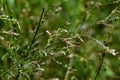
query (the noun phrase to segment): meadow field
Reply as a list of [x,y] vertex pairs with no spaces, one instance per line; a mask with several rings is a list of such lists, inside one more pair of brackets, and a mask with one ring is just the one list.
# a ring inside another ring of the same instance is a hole
[[120,80],[120,22],[120,0],[0,0],[0,80]]

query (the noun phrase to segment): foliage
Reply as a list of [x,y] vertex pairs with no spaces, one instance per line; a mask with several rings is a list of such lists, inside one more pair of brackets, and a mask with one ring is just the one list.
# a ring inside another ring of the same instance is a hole
[[[0,0],[0,80],[119,80],[120,78],[120,67],[119,69],[120,61],[119,47],[120,41],[120,34],[119,36],[120,28],[119,29],[120,22],[120,18],[119,20],[120,14],[120,0]],[[41,15],[39,14],[42,12],[42,8],[46,9],[45,10],[44,15],[41,22],[38,22]],[[37,28],[40,23],[39,29]]]

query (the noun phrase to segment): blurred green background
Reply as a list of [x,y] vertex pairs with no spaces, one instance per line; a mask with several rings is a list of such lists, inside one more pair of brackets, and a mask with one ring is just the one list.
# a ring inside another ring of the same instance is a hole
[[[102,55],[104,48],[108,48],[105,54],[104,61],[97,77],[97,80],[120,80],[120,53],[119,55],[120,49],[120,26],[119,28],[120,22],[120,1],[118,0],[0,0],[0,80],[95,80],[94,78],[97,73],[97,70],[102,59]],[[43,8],[45,9],[44,16],[42,19],[42,23],[37,34],[34,42],[31,47],[30,52],[27,54],[38,24],[39,19]],[[106,41],[107,43],[106,47],[103,46]],[[28,56],[30,58],[22,62]],[[113,56],[114,50],[117,55]]]

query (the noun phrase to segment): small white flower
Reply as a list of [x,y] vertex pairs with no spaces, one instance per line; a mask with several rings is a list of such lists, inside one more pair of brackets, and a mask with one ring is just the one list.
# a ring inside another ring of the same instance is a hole
[[62,7],[58,7],[56,10],[57,13],[59,11],[62,10]]
[[116,56],[114,55],[116,55],[115,49],[110,49],[109,52],[113,54],[112,55]]
[[115,49],[109,49],[109,47],[105,47],[106,52],[108,52],[115,56],[116,54],[117,56],[118,52],[117,53]]

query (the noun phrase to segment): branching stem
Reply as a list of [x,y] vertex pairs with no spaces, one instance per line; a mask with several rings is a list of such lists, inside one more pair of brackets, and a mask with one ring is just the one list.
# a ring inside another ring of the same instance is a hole
[[[34,35],[32,39],[32,41],[28,50],[26,54],[28,55],[30,51],[35,40],[37,34],[40,26],[41,26],[41,22],[43,17],[44,12],[44,8],[43,7],[42,11],[39,21],[39,22]],[[2,76],[12,69],[16,66],[19,65],[17,64],[15,64],[7,70],[5,71],[1,74],[0,75],[1,76]],[[27,56],[27,57],[20,61],[19,64],[20,64],[22,64],[22,63],[30,58],[30,56]],[[18,75],[19,75],[19,74],[18,73]]]

